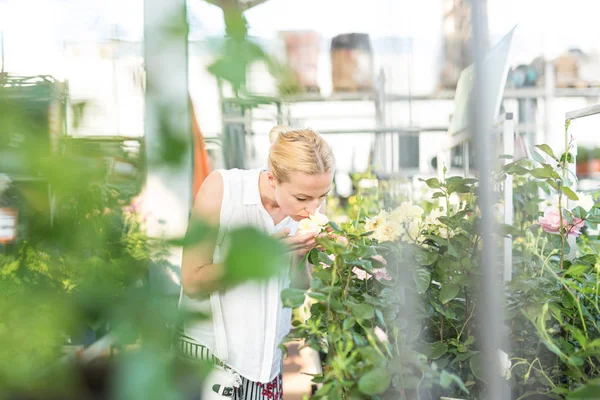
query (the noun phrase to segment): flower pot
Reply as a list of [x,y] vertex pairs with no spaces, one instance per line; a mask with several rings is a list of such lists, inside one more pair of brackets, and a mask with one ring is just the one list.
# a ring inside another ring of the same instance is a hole
[[320,38],[317,32],[309,31],[289,31],[281,33],[285,43],[286,53],[288,63],[294,72],[300,86],[308,92],[319,92],[318,79],[318,65]]
[[576,165],[576,172],[578,176],[586,176],[595,173],[600,172],[600,159],[593,159],[583,162],[578,162]]
[[330,53],[332,66],[332,80],[334,92],[347,92],[370,91],[373,89],[374,66],[373,61],[373,55],[369,35],[360,33],[352,33],[335,36],[332,40]]

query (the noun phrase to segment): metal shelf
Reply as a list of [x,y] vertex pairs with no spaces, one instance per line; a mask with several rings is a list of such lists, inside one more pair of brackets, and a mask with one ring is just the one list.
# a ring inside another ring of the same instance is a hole
[[[224,100],[242,105],[251,105],[281,103],[287,104],[309,102],[341,102],[364,101],[373,101],[377,100],[377,96],[375,92],[354,92],[350,93],[335,93],[328,96],[324,96],[319,94],[302,94],[291,96],[263,96],[259,95],[240,98],[233,98],[229,97]],[[589,98],[600,98],[600,87],[580,88],[554,88],[554,90],[548,93],[543,88],[535,87],[534,88],[506,89],[504,93],[504,99],[530,99],[543,98],[549,96],[560,98],[574,98],[578,97]],[[453,100],[456,92],[452,90],[443,90],[427,94],[385,94],[384,99],[391,102],[398,101],[419,101],[442,100]]]

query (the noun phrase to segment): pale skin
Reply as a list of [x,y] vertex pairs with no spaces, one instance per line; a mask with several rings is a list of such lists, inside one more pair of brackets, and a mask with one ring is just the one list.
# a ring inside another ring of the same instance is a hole
[[[262,204],[273,220],[274,224],[278,224],[289,215],[296,222],[314,213],[322,206],[327,195],[331,189],[333,177],[333,172],[328,172],[310,175],[299,172],[291,173],[287,182],[278,182],[269,171],[265,171],[260,174],[259,181],[259,188]],[[222,279],[225,272],[222,263],[214,264],[212,259],[215,247],[216,236],[206,240],[184,248],[182,264],[182,285],[184,293],[192,299],[222,288]],[[221,205],[223,196],[223,181],[221,175],[217,172],[213,172],[206,178],[197,194],[192,211],[192,218],[205,221],[218,228],[220,220]],[[314,235],[289,236],[289,228],[285,229],[273,236],[284,242],[289,250],[299,259],[316,246]]]

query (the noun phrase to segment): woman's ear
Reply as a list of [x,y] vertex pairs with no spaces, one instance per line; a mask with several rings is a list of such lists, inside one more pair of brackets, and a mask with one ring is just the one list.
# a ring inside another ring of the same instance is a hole
[[272,173],[269,171],[267,171],[267,176],[269,185],[273,188],[277,187],[276,186],[276,180]]

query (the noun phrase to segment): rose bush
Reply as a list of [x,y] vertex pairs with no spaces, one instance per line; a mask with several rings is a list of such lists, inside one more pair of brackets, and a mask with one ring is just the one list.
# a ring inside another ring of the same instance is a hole
[[[374,204],[367,196],[357,197],[358,217],[338,227],[332,223],[335,235],[319,239],[324,250],[311,252],[309,258],[315,267],[310,291],[291,290],[283,294],[287,305],[294,306],[308,296],[315,302],[307,321],[296,321],[290,339],[304,339],[307,345],[326,353],[323,375],[313,378],[324,385],[315,397],[340,398],[407,398],[436,399],[440,396],[486,398],[486,385],[482,378],[482,358],[478,350],[476,322],[478,279],[482,246],[477,227],[480,215],[476,202],[477,180],[451,176],[441,181],[433,178],[425,182],[433,192],[433,201],[418,205],[403,201],[396,209],[367,212],[362,204]],[[558,158],[547,145],[538,145],[533,159],[510,162],[498,171],[496,187],[500,187],[506,174],[514,175],[514,226],[505,226],[495,237],[501,247],[505,233],[513,237],[513,280],[505,290],[509,348],[500,350],[500,371],[512,388],[514,399],[543,395],[552,398],[600,398],[600,345],[599,270],[600,260],[598,239],[586,234],[600,223],[600,206],[591,196],[578,194],[572,189],[575,179],[569,175],[568,165],[573,159],[569,149]]]

